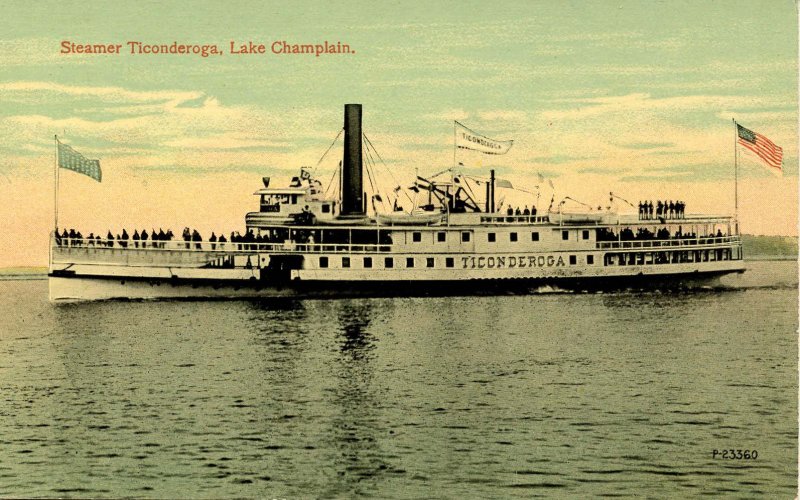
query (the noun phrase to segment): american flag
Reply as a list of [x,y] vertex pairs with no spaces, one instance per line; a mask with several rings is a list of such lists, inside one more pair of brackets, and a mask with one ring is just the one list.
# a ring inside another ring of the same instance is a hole
[[782,172],[782,162],[783,150],[766,137],[762,135],[737,124],[738,138],[738,143],[757,154],[767,165]]
[[102,175],[99,160],[88,159],[67,145],[58,141],[58,167],[68,169],[88,176],[101,183]]

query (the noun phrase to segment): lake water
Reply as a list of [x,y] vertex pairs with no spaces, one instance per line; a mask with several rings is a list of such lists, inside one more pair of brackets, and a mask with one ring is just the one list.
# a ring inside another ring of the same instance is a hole
[[[796,262],[751,262],[746,274],[726,278],[724,288],[664,293],[547,294],[522,296],[341,300],[114,302],[50,305],[45,280],[0,280],[0,497],[288,497],[475,498],[607,496],[793,498],[797,489],[797,368],[798,290]],[[714,449],[757,450],[757,460],[713,457]]]

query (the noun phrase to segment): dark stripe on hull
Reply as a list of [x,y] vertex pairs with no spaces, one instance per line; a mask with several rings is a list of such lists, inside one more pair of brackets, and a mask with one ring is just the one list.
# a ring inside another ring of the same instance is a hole
[[[467,279],[448,281],[325,281],[299,280],[278,284],[270,284],[257,280],[181,279],[71,275],[55,273],[49,276],[65,280],[78,279],[105,281],[124,287],[129,282],[139,285],[149,284],[155,298],[159,297],[158,289],[164,287],[170,290],[164,298],[181,299],[180,294],[175,294],[176,289],[186,288],[186,299],[269,297],[316,298],[371,297],[467,296],[547,293],[549,287],[556,291],[574,291],[657,290],[681,290],[707,286],[721,276],[745,271],[710,271],[702,272],[656,275],[640,275],[568,278],[547,278]],[[124,289],[120,289],[121,293],[113,298],[125,299]],[[203,295],[203,289],[214,293],[207,297]]]

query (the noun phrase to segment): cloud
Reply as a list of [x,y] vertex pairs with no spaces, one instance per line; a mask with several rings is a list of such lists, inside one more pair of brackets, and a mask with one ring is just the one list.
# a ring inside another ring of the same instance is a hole
[[762,109],[766,107],[786,106],[786,102],[777,97],[761,97],[726,95],[697,95],[662,97],[658,98],[646,93],[634,93],[626,95],[602,97],[559,99],[554,99],[550,102],[563,105],[561,109],[548,110],[541,113],[541,118],[547,120],[580,120],[604,115],[624,113],[630,115],[635,113],[668,111],[673,114],[680,112],[692,112],[705,111],[712,112],[722,109],[738,108],[743,109]]
[[[0,102],[39,102],[34,109],[72,110],[67,116],[42,114],[12,114],[0,118],[0,132],[5,137],[4,160],[0,169],[11,170],[8,158],[44,153],[51,148],[53,134],[64,135],[83,152],[132,167],[164,165],[189,167],[203,165],[215,160],[220,167],[239,167],[263,166],[265,155],[294,165],[298,159],[289,155],[288,148],[297,156],[307,155],[306,163],[319,154],[313,147],[333,136],[342,119],[332,111],[313,108],[296,109],[291,113],[270,112],[255,106],[227,105],[215,97],[196,91],[175,90],[146,92],[117,87],[74,86],[47,82],[22,81],[0,83]],[[326,123],[335,124],[331,129],[323,130]]]
[[483,121],[501,121],[507,123],[520,123],[529,121],[529,116],[527,112],[519,110],[495,110],[493,111],[486,111],[478,112],[478,118]]
[[28,66],[54,64],[64,65],[69,64],[88,64],[91,56],[65,56],[59,53],[60,49],[59,40],[46,38],[23,38],[11,40],[0,40],[0,67]]
[[180,137],[162,143],[166,146],[179,149],[212,150],[221,149],[221,150],[253,148],[272,149],[291,147],[293,145],[286,141],[279,141],[269,140],[262,136],[237,132],[239,133],[226,133],[211,135],[203,137]]
[[632,149],[651,150],[662,150],[666,148],[671,148],[675,146],[675,143],[665,142],[639,142],[637,143],[632,143],[622,144],[622,146],[628,148]]
[[422,119],[434,121],[451,121],[455,120],[460,121],[467,120],[471,116],[469,112],[459,108],[447,109],[421,115]]
[[78,97],[89,97],[101,102],[123,102],[134,103],[163,102],[176,106],[183,102],[201,98],[203,93],[195,91],[134,91],[118,87],[73,86],[49,82],[33,81],[0,82],[0,90],[3,94],[3,99],[26,98],[33,96],[39,96],[43,93],[48,94],[54,94],[61,97],[67,96]]

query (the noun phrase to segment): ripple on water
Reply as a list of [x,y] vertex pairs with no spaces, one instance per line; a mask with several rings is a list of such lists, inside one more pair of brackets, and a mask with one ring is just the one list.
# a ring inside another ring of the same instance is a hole
[[[789,288],[647,294],[572,294],[459,298],[196,302],[114,302],[53,307],[42,300],[45,282],[26,282],[14,289],[16,311],[0,302],[0,332],[23,332],[11,342],[0,336],[0,479],[8,496],[77,497],[382,497],[544,497],[641,496],[670,497],[712,495],[786,497],[796,493],[796,413],[797,291]],[[711,449],[746,447],[759,449],[759,460],[745,464],[711,459]]]

